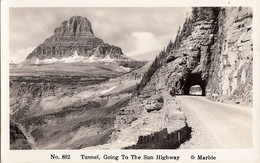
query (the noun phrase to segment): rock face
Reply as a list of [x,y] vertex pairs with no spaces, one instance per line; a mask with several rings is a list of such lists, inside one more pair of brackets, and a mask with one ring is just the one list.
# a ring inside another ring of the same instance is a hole
[[[153,98],[148,101],[143,101],[139,98],[132,98],[126,107],[121,108],[116,118],[114,126],[114,131],[112,134],[110,141],[106,144],[86,149],[91,149],[95,148],[102,149],[174,149],[179,148],[180,144],[189,139],[190,137],[191,128],[187,126],[185,115],[183,113],[180,109],[182,106],[169,94],[165,94],[160,97],[158,96]],[[144,106],[150,103],[150,109],[157,100],[162,106],[152,110],[146,110],[148,109]],[[163,97],[164,101],[161,100]]]
[[120,47],[115,46],[104,43],[102,39],[97,38],[94,34],[91,24],[87,18],[78,16],[74,16],[67,20],[62,23],[60,27],[56,28],[53,35],[47,39],[41,44],[31,53],[27,56],[26,60],[34,58],[43,59],[55,58],[60,59],[60,58],[72,56],[76,51],[79,56],[83,56],[88,57],[93,55],[97,57],[102,58],[108,57],[120,59],[130,59],[124,55]]
[[170,42],[166,50],[161,52],[150,68],[139,86],[139,95],[142,97],[148,97],[166,91],[172,94],[189,94],[190,88],[195,85],[199,85],[202,89],[202,94],[210,98],[217,97],[217,100],[226,101],[230,101],[252,105],[252,59],[253,46],[251,37],[252,31],[252,12],[251,8],[240,8],[193,8],[192,15],[187,19],[183,26],[182,30],[179,30],[174,43]]
[[[208,67],[209,67],[209,77],[207,86],[206,91],[210,93],[215,93],[219,95],[219,100],[230,100],[234,101],[238,103],[252,104],[252,99],[253,75],[252,71],[253,53],[252,28],[252,17],[253,17],[251,8],[244,8],[240,7],[238,8],[232,8],[222,9],[219,15],[219,24],[220,28],[216,36],[218,38],[216,42],[212,51],[211,62]],[[208,97],[212,98],[209,93]]]
[[27,140],[27,139],[17,125],[16,125],[11,122],[10,125],[10,149],[31,149],[31,147]]

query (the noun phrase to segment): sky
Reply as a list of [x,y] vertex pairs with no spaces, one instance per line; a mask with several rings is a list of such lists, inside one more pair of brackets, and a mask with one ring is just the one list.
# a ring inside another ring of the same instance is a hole
[[59,27],[63,21],[67,20],[73,16],[82,16],[87,18],[91,22],[94,33],[96,37],[103,39],[104,42],[121,47],[124,54],[131,57],[134,57],[145,53],[149,59],[149,52],[158,52],[164,48],[168,44],[170,40],[174,40],[179,26],[182,26],[187,14],[191,12],[191,8],[174,7],[168,8],[146,8],[136,7],[100,8],[55,8],[12,8],[9,10],[10,18],[9,24],[10,40],[10,62],[18,63],[24,60],[31,51],[53,34],[55,28]]

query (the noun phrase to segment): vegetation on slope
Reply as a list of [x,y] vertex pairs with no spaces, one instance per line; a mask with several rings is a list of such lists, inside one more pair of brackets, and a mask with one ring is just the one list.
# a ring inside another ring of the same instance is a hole
[[169,56],[170,54],[175,52],[180,46],[181,44],[181,40],[185,39],[191,35],[194,28],[194,22],[197,21],[205,19],[212,19],[212,14],[215,20],[218,16],[220,9],[219,7],[215,7],[211,8],[207,7],[193,7],[192,10],[192,14],[191,16],[187,16],[182,28],[180,26],[177,32],[176,37],[174,42],[170,41],[166,49],[164,48],[155,59],[148,70],[144,75],[139,85],[137,85],[136,90],[137,95],[145,86],[150,80],[153,75],[156,71],[158,69],[162,66],[163,66],[165,62],[170,62],[174,60],[174,59],[173,55]]

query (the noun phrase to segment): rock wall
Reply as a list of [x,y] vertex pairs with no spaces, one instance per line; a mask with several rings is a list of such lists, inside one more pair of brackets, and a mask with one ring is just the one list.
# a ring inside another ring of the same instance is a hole
[[181,144],[190,139],[191,128],[187,126],[184,126],[184,127],[178,130],[171,133],[168,133],[167,128],[164,129],[160,131],[153,133],[150,135],[140,136],[136,145],[128,146],[130,147],[126,147],[123,149],[174,149],[178,148]]
[[[252,12],[251,8],[237,7],[239,8],[193,8],[192,15],[187,18],[181,30],[179,30],[174,43],[170,42],[166,50],[160,53],[166,53],[158,57],[153,63],[162,63],[159,65],[153,65],[149,68],[152,69],[156,66],[160,68],[155,69],[150,75],[146,75],[141,83],[142,87],[138,92],[140,97],[149,97],[155,94],[165,92],[171,92],[171,94],[189,94],[190,87],[194,85],[200,85],[205,95],[210,99],[214,98],[221,101],[229,101],[251,105],[252,103],[252,59],[253,46],[251,37],[252,33]],[[149,77],[149,80],[145,79]]]
[[[211,61],[209,71],[209,78],[208,83],[206,88],[208,93],[212,93],[218,94],[218,99],[224,101],[229,100],[233,101],[237,103],[252,104],[252,99],[253,75],[252,71],[253,53],[252,28],[252,20],[253,14],[251,8],[237,7],[239,8],[225,8],[221,9],[219,16],[219,29],[216,35],[217,41],[214,46],[212,53]],[[212,98],[210,94],[206,97]]]

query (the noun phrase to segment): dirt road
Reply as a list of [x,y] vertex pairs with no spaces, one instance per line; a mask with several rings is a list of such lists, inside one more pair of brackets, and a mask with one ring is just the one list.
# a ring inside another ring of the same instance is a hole
[[248,108],[244,108],[239,106],[223,104],[218,102],[214,102],[206,99],[205,97],[199,96],[178,96],[177,99],[185,106],[182,109],[186,116],[188,125],[192,127],[192,137],[189,141],[184,143],[180,148],[184,149],[187,148],[216,148],[214,149],[223,148],[252,148],[252,109]]

